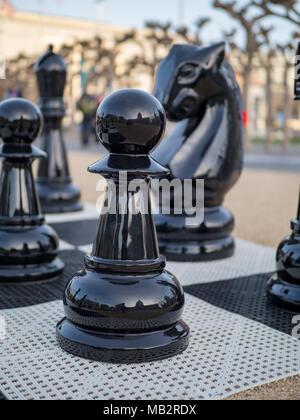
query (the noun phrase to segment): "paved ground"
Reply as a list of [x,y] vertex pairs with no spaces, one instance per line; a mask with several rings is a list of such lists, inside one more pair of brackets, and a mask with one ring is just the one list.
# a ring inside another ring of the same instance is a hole
[[[263,245],[276,247],[281,239],[289,233],[289,220],[296,215],[299,190],[299,177],[300,155],[287,155],[279,158],[274,155],[262,157],[255,154],[247,156],[248,164],[239,182],[226,197],[226,206],[231,209],[236,217],[236,224],[234,235]],[[80,187],[84,201],[95,203],[97,196],[96,185],[99,179],[97,175],[89,174],[85,169],[99,158],[102,150],[97,146],[93,146],[91,152],[70,151],[70,165],[75,183]],[[270,399],[295,399],[300,400],[300,376],[254,389],[234,396],[230,398],[235,400]],[[249,169],[250,162],[256,169]],[[267,168],[266,162],[271,162]],[[254,163],[254,156],[257,157]]]
[[300,155],[297,154],[300,147],[295,148],[295,155],[286,154],[282,153],[281,155],[274,153],[270,155],[264,154],[258,155],[260,154],[250,153],[246,154],[245,159],[245,167],[251,169],[259,169],[275,171],[290,172],[300,172]]

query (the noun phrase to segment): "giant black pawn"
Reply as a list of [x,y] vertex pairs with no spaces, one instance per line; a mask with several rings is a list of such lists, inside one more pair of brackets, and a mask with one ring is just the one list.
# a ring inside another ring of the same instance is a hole
[[297,218],[291,221],[291,227],[292,231],[291,235],[284,239],[279,245],[276,256],[277,269],[277,273],[272,276],[267,286],[267,294],[269,299],[275,304],[295,312],[300,312],[300,194],[299,196],[299,204]]
[[0,137],[4,141],[0,148],[0,155],[3,159],[0,183],[0,283],[21,282],[43,280],[58,276],[62,272],[64,265],[57,256],[58,252],[58,237],[54,230],[44,223],[44,218],[41,214],[39,200],[37,195],[31,167],[34,160],[45,157],[45,153],[31,144],[39,134],[42,124],[42,116],[38,107],[25,99],[10,99],[0,103]]
[[[184,294],[179,282],[172,274],[165,270],[165,259],[160,256],[154,222],[149,204],[149,214],[145,211],[133,212],[128,202],[139,202],[145,204],[145,196],[138,187],[134,193],[128,185],[128,181],[144,180],[146,184],[147,199],[149,200],[149,185],[150,177],[159,177],[169,172],[148,155],[157,146],[163,135],[166,121],[164,111],[160,103],[150,95],[140,90],[121,90],[107,97],[100,106],[97,113],[97,133],[100,141],[110,152],[107,156],[90,167],[89,172],[103,175],[109,182],[108,194],[106,202],[107,208],[100,217],[98,232],[93,248],[92,254],[86,257],[84,269],[75,275],[67,286],[64,296],[64,305],[66,317],[57,325],[57,334],[60,345],[65,350],[79,356],[100,361],[116,363],[133,363],[153,361],[173,356],[185,350],[188,345],[189,329],[185,323],[180,320],[184,305]],[[120,171],[127,174],[127,183],[123,178],[119,179]],[[115,201],[113,184],[118,195]],[[113,204],[117,199],[116,212]]]
[[47,158],[41,161],[38,168],[37,189],[40,200],[43,213],[57,213],[74,212],[82,210],[82,205],[80,201],[80,191],[72,182],[69,171],[67,156],[62,127],[62,121],[66,113],[66,107],[63,99],[63,95],[66,82],[67,67],[63,57],[54,53],[51,45],[48,51],[38,60],[35,67],[40,95],[40,105],[44,118],[45,125],[42,135],[42,148],[47,154]]

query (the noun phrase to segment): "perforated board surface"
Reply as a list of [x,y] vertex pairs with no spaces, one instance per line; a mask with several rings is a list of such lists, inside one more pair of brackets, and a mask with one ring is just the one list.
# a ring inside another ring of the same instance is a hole
[[168,360],[140,365],[113,365],[84,360],[63,352],[57,344],[55,334],[56,323],[63,317],[62,294],[65,286],[74,272],[81,268],[85,252],[89,251],[97,229],[96,215],[89,206],[82,214],[50,216],[49,220],[61,237],[61,258],[66,262],[66,270],[58,281],[32,285],[0,286],[0,315],[6,321],[6,337],[0,341],[0,389],[4,398],[11,399],[207,399],[218,399],[245,389],[300,373],[300,341],[291,336],[293,313],[276,307],[268,303],[265,294],[265,284],[275,268],[275,250],[240,240],[236,241],[236,254],[231,259],[205,263],[168,263],[167,268],[177,276],[185,288],[186,300],[184,319],[191,328],[190,346],[183,354]]

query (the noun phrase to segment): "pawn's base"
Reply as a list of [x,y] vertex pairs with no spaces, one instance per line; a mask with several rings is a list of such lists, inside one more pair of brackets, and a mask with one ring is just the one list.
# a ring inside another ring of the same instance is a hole
[[82,211],[83,206],[80,200],[80,192],[78,188],[71,183],[41,183],[37,182],[37,190],[40,200],[42,212],[44,214],[65,213]]
[[54,261],[46,263],[30,265],[10,266],[0,266],[0,285],[4,284],[19,283],[27,283],[32,282],[43,281],[47,280],[54,279],[59,276],[62,272],[64,268],[64,264],[58,257]]
[[98,330],[87,329],[77,326],[65,318],[57,325],[57,336],[60,346],[66,351],[74,355],[88,359],[110,363],[127,364],[150,362],[171,357],[181,353],[188,347],[189,333],[189,328],[183,321],[179,321],[175,325],[159,330],[151,332],[130,334],[114,333],[110,333]]
[[169,261],[192,262],[211,261],[229,258],[233,256],[235,248],[235,243],[232,237],[226,237],[226,238],[203,241],[191,242],[165,242],[161,240],[159,242],[160,251]]
[[294,312],[300,312],[300,286],[292,283],[288,283],[284,281],[279,277],[277,273],[272,276],[267,285],[267,295],[269,299],[272,303],[276,305]]

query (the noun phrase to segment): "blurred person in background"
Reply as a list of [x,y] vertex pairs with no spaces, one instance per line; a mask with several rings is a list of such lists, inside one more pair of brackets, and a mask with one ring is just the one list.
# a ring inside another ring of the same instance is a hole
[[86,90],[81,97],[77,104],[77,108],[81,111],[83,115],[83,119],[81,125],[81,140],[82,146],[86,147],[89,143],[90,136],[94,131],[94,126],[93,122],[95,117],[96,110],[98,106],[97,104],[96,97],[87,93]]
[[14,87],[9,87],[6,91],[4,97],[4,99],[17,98],[23,97],[22,96],[22,92],[20,88],[18,87],[12,86]]

